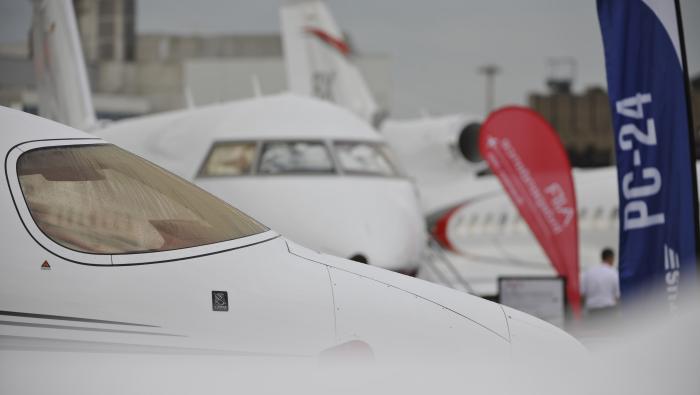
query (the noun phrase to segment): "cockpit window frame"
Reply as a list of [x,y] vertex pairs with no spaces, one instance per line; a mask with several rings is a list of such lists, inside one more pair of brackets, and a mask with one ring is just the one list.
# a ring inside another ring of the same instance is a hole
[[[13,204],[24,229],[33,240],[42,248],[53,255],[67,261],[79,264],[93,266],[125,266],[160,263],[190,259],[248,247],[278,238],[279,234],[268,228],[259,233],[228,240],[224,240],[212,243],[160,251],[143,251],[116,253],[87,252],[73,249],[54,240],[45,233],[34,220],[20,184],[18,170],[19,158],[24,154],[35,150],[65,147],[108,145],[113,145],[98,138],[66,138],[25,141],[17,144],[8,150],[5,157],[5,177]],[[153,166],[160,167],[144,159]]]
[[[304,176],[314,177],[335,176],[359,177],[392,179],[408,179],[405,172],[395,157],[391,153],[390,148],[385,141],[368,139],[353,139],[343,138],[339,139],[291,138],[270,138],[248,139],[234,139],[216,140],[211,144],[196,173],[195,179],[244,179],[250,177],[273,177]],[[260,172],[264,147],[268,144],[281,143],[298,143],[322,144],[329,155],[334,170],[327,172],[304,172],[266,173]],[[389,150],[389,156],[384,151],[379,152],[386,156],[387,161],[392,170],[393,175],[348,171],[343,168],[336,147],[340,144],[365,144]],[[220,146],[227,144],[255,144],[255,154],[251,171],[245,174],[235,175],[207,175],[204,171],[215,149]]]

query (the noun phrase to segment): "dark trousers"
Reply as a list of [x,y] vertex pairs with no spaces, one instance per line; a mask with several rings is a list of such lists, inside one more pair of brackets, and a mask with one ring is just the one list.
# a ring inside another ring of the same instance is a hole
[[588,320],[597,324],[600,323],[612,323],[616,319],[618,310],[616,306],[607,307],[592,309],[588,310],[587,318]]

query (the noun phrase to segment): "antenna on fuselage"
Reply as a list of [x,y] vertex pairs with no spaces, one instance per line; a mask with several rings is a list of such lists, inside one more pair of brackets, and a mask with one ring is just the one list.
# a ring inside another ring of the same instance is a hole
[[185,85],[183,94],[186,107],[186,108],[191,109],[196,108],[196,104],[193,97],[191,89],[189,85]]
[[259,77],[256,73],[251,76],[251,83],[254,97],[258,98],[263,96],[262,91],[262,89]]

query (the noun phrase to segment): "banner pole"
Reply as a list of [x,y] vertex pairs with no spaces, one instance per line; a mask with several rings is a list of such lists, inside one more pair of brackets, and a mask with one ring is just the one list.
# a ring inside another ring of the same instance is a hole
[[[695,234],[696,268],[700,269],[700,216],[699,207],[696,162],[697,155],[695,143],[695,134],[692,109],[692,101],[689,76],[687,62],[687,58],[680,0],[674,0],[678,30],[680,46],[686,102],[686,108],[688,123],[688,140],[692,181],[693,199]],[[700,280],[700,270],[696,271]]]

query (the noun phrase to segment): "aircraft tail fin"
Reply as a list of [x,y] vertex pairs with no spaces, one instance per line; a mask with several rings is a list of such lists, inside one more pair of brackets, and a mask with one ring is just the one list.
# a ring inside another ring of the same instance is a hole
[[39,102],[39,115],[82,130],[89,130],[97,126],[97,122],[94,109],[74,12],[71,0],[33,0],[32,45],[32,51]]
[[299,94],[317,97],[324,100],[330,101],[347,108],[370,122],[375,123],[378,112],[378,107],[364,79],[351,59],[351,49],[325,3],[320,0],[292,0],[284,4],[280,10],[280,18],[288,85],[290,91]]

